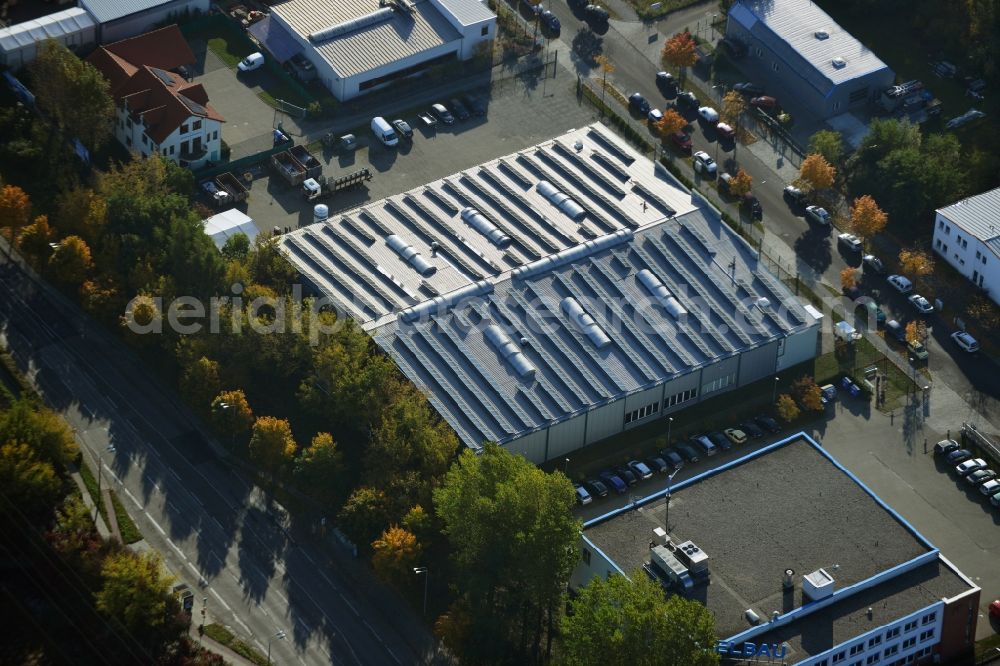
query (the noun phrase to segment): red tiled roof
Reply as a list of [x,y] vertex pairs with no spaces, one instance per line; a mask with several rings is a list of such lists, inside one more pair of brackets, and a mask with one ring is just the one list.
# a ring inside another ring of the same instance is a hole
[[160,143],[192,116],[225,122],[209,103],[208,94],[200,83],[192,84],[177,74],[165,70],[195,63],[195,57],[175,24],[143,35],[98,48],[86,59],[109,80],[112,96],[118,105],[126,105],[131,115],[137,120],[141,116],[147,128],[146,133],[155,143]]

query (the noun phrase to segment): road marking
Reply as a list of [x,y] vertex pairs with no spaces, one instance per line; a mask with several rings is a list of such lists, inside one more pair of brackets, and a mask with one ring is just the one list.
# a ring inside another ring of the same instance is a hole
[[123,486],[122,489],[125,494],[129,497],[136,506],[138,508],[142,510],[143,506],[126,487]]
[[210,588],[210,593],[213,594],[226,610],[232,613],[232,609],[229,605],[219,594],[214,588]]
[[168,465],[168,470],[171,474],[177,481],[181,481],[181,479],[179,475],[176,470],[172,467]]
[[187,561],[187,559],[183,552],[171,539],[167,538],[167,542],[176,552],[181,558]]
[[156,529],[162,536],[166,536],[166,532],[162,528],[150,515],[149,513],[144,511],[144,513],[149,521]]
[[108,396],[105,397],[105,398],[107,402],[111,405],[113,409],[118,410],[118,406],[112,398]]
[[314,566],[316,566],[316,564],[312,557],[307,553],[303,552],[304,557]]
[[333,583],[331,579],[329,579],[325,573],[321,571],[319,571],[320,574],[324,579],[335,591],[339,591],[339,588]]
[[271,591],[278,595],[287,606],[288,603],[288,599],[279,589],[271,587]]
[[211,516],[212,520],[216,523],[220,530],[226,531],[225,530],[223,526],[219,520],[215,516]]
[[199,570],[189,561],[185,563],[193,572],[197,576],[199,580],[203,580],[203,576]]
[[358,611],[355,607],[347,598],[343,593],[338,591],[339,595],[344,602],[344,603],[348,605],[354,613],[356,617],[361,617]]

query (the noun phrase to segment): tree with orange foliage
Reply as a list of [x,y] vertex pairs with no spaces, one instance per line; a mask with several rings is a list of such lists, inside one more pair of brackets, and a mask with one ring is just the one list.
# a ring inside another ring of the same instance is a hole
[[820,154],[810,154],[803,161],[800,167],[800,173],[794,184],[807,191],[826,189],[832,187],[836,178],[836,169]]
[[689,31],[685,30],[667,40],[661,52],[662,63],[666,66],[674,68],[678,71],[679,83],[683,85],[685,74],[685,69],[694,65],[697,61],[696,44]]
[[858,273],[857,269],[851,267],[847,267],[840,272],[840,277],[842,288],[844,292],[851,292],[858,286]]
[[0,191],[0,230],[5,230],[8,242],[12,246],[19,230],[30,223],[31,215],[31,204],[28,195],[18,186],[6,185]]
[[422,547],[413,533],[404,528],[393,525],[383,532],[381,536],[372,543],[373,552],[372,565],[376,573],[382,580],[401,587],[411,582],[414,577],[412,571],[417,564],[422,551]]
[[864,195],[854,200],[850,213],[850,231],[866,240],[881,232],[887,224],[888,216],[870,195]]
[[920,320],[913,320],[906,324],[905,332],[907,343],[918,343],[923,344],[927,338],[927,331],[926,324]]
[[46,215],[38,215],[33,223],[23,227],[17,237],[17,245],[32,265],[37,267],[44,264],[52,252],[50,244],[54,237],[54,232],[50,226]]
[[688,121],[674,109],[669,108],[664,110],[662,118],[654,124],[654,128],[659,137],[665,140],[671,135],[681,130],[688,125]]
[[922,250],[914,249],[905,249],[900,252],[898,257],[900,266],[900,273],[915,276],[917,279],[933,273],[934,263],[928,253]]
[[62,240],[49,258],[48,265],[54,280],[65,285],[82,285],[92,264],[90,248],[83,239],[77,236],[68,236]]
[[730,193],[736,197],[741,197],[751,192],[753,181],[752,177],[741,167],[730,181],[728,188]]

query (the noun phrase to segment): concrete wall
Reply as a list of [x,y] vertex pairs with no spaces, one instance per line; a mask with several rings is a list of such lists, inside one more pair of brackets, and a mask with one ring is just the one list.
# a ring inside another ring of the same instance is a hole
[[934,652],[940,654],[941,663],[960,663],[962,657],[969,655],[974,648],[978,617],[978,609],[980,602],[981,590],[976,588],[962,595],[946,601],[941,612],[942,618],[940,633],[940,641]]
[[584,446],[586,428],[587,414],[584,413],[552,426],[548,430],[548,450],[547,455],[548,459],[558,458],[569,452]]
[[743,386],[768,376],[774,374],[777,363],[778,340],[775,340],[755,349],[744,352],[740,357],[738,385]]
[[158,25],[166,22],[171,18],[184,13],[185,11],[207,13],[210,6],[209,0],[174,0],[174,1],[147,11],[140,12],[100,25],[99,38],[101,44],[111,43],[148,32]]
[[609,404],[590,411],[587,416],[587,424],[585,442],[588,445],[622,431],[623,427],[625,400],[619,399]]
[[957,271],[977,286],[987,291],[991,299],[1000,304],[1000,259],[994,251],[988,248],[978,239],[963,231],[937,213],[935,222],[932,246],[936,254],[944,259]]
[[776,370],[780,371],[816,357],[818,337],[821,325],[817,324],[805,330],[785,338],[783,346],[779,340],[778,347],[777,366]]
[[582,534],[579,545],[580,561],[570,577],[569,586],[575,589],[583,586],[595,577],[606,578],[617,573],[621,573],[616,565],[601,551],[588,540],[586,536]]
[[503,447],[510,452],[516,454],[520,454],[533,463],[538,464],[546,461],[546,445],[548,429],[543,429],[503,444]]

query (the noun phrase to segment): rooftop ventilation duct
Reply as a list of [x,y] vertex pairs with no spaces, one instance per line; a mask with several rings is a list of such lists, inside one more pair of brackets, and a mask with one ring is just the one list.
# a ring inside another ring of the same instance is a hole
[[533,377],[536,369],[498,325],[492,324],[483,329],[483,335],[497,351],[501,356],[522,378]]
[[525,279],[556,268],[599,252],[622,243],[629,242],[635,238],[632,229],[621,229],[613,233],[587,241],[582,244],[569,248],[517,268],[512,271],[511,276],[515,279]]
[[822,41],[823,40],[829,39],[830,35],[826,30],[819,30],[814,33],[815,38]]
[[484,236],[499,249],[503,250],[510,246],[513,242],[511,238],[504,233],[476,209],[471,207],[467,207],[461,211],[461,217],[471,227]]
[[309,40],[315,44],[321,43],[362,29],[380,23],[393,19],[394,12],[391,7],[383,7],[373,12],[314,32],[309,34]]
[[576,298],[568,297],[562,300],[560,305],[562,311],[579,330],[587,336],[595,347],[602,349],[611,343],[610,339],[592,317],[583,308]]
[[647,269],[643,269],[637,273],[636,277],[659,304],[663,306],[672,317],[678,319],[688,314],[686,310],[657,276]]
[[821,568],[803,577],[802,593],[814,602],[829,596],[833,593],[835,583],[834,579],[826,570]]
[[575,221],[580,221],[585,215],[585,210],[568,195],[557,189],[554,185],[547,181],[543,180],[538,182],[536,189],[540,193],[556,207],[569,217]]
[[832,61],[833,66],[837,69],[843,69],[847,64],[846,60],[840,57],[836,57]]
[[433,315],[450,308],[464,300],[485,296],[494,291],[494,285],[490,282],[484,280],[461,288],[444,295],[437,296],[412,307],[400,311],[400,319],[405,323],[411,323],[425,317]]
[[386,244],[398,254],[403,259],[407,262],[423,277],[428,277],[432,275],[436,272],[437,268],[425,259],[402,238],[395,234],[390,234],[386,239]]

